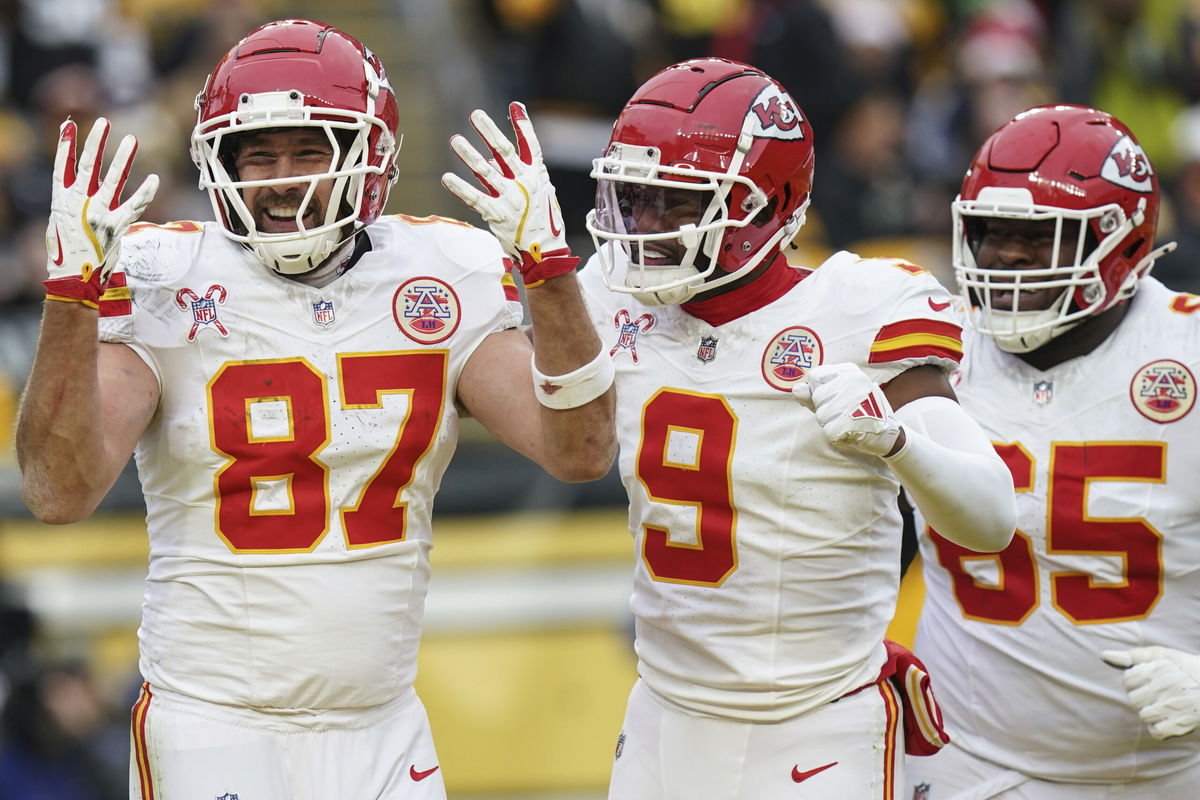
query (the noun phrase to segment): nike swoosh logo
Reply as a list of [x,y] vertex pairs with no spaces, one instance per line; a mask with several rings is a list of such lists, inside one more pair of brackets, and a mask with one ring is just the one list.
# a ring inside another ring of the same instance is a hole
[[416,770],[415,765],[410,765],[410,776],[415,783],[423,780],[431,775],[439,769],[439,764],[427,770],[421,771]]
[[549,221],[550,231],[553,236],[557,237],[561,235],[562,231],[555,226],[554,205],[553,200],[548,200]]
[[798,784],[819,773],[836,766],[839,762],[833,762],[823,766],[803,772],[799,771],[798,766],[794,766],[792,772],[792,780]]
[[61,266],[64,259],[63,249],[61,243],[61,237],[56,225],[55,232],[58,255],[52,260],[55,266]]
[[927,298],[928,303],[931,309],[937,312],[944,310],[950,306],[952,302],[948,301],[941,303],[935,303],[931,298]]

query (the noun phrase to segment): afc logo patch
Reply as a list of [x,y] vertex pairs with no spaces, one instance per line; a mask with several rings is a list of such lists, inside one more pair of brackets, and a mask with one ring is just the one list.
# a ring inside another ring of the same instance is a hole
[[398,328],[413,341],[424,344],[440,343],[450,337],[458,327],[461,317],[460,303],[454,291],[443,281],[430,277],[421,277],[408,280],[398,288],[393,298],[393,315]]
[[817,334],[809,328],[801,326],[794,326],[783,330],[773,338],[764,351],[761,365],[763,378],[774,388],[787,393],[805,375],[807,370],[823,363],[823,347]]
[[1162,424],[1173,422],[1183,418],[1192,410],[1196,400],[1196,380],[1188,367],[1178,361],[1163,359],[1146,364],[1135,373],[1130,385],[1130,399],[1137,411],[1151,421]]

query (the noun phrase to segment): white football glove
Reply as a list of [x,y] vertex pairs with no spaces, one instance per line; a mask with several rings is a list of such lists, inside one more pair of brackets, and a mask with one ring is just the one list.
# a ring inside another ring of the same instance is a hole
[[523,104],[515,102],[509,105],[509,117],[516,135],[516,147],[484,111],[476,109],[470,116],[470,121],[491,152],[492,160],[485,159],[462,135],[455,134],[450,140],[451,147],[483,187],[482,191],[453,173],[444,173],[441,184],[483,217],[504,249],[516,262],[527,287],[535,286],[548,278],[574,271],[580,259],[572,257],[565,238],[565,229],[555,191],[543,162],[541,148]]
[[128,134],[123,138],[101,184],[100,180],[105,144],[110,127],[108,120],[102,117],[96,120],[76,161],[77,125],[69,119],[61,125],[53,173],[51,209],[46,235],[48,279],[45,283],[48,298],[97,306],[116,262],[121,238],[152,200],[158,185],[157,175],[149,175],[134,194],[123,203],[119,203],[137,148],[136,138]]
[[1136,647],[1126,651],[1105,651],[1100,655],[1108,664],[1125,669],[1122,680],[1130,702],[1155,739],[1162,740],[1190,733],[1200,725],[1200,656],[1161,646]]
[[817,365],[806,372],[806,380],[794,386],[791,392],[799,402],[813,411],[828,441],[835,446],[881,457],[889,453],[895,445],[901,431],[900,423],[895,417],[883,390],[856,365],[851,363]]

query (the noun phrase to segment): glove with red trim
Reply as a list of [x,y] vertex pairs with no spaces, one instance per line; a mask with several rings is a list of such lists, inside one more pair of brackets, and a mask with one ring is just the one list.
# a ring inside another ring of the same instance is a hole
[[1161,646],[1133,647],[1127,651],[1105,651],[1101,654],[1104,661],[1111,665],[1124,669],[1122,681],[1130,702],[1155,739],[1163,740],[1190,733],[1200,727],[1200,656]]
[[122,204],[120,200],[137,148],[137,140],[129,134],[123,138],[102,183],[100,179],[104,149],[110,126],[106,118],[98,118],[93,126],[76,162],[77,126],[73,120],[62,123],[54,166],[51,210],[46,234],[48,279],[44,283],[49,299],[83,303],[96,308],[116,262],[121,238],[152,200],[158,185],[157,175],[149,175],[133,195]]
[[509,115],[516,137],[516,147],[483,110],[475,110],[470,116],[470,121],[493,155],[491,160],[486,159],[460,134],[449,139],[451,148],[471,171],[484,190],[474,187],[453,173],[443,174],[442,184],[463,202],[478,212],[487,223],[505,251],[516,261],[526,287],[535,287],[546,279],[574,271],[580,259],[572,256],[565,239],[562,217],[555,191],[543,162],[541,148],[523,104],[515,102],[509,105]]
[[835,446],[881,457],[891,452],[900,434],[901,428],[882,389],[854,363],[822,364],[806,371],[806,380],[793,386],[792,393],[797,400],[813,411],[828,441]]

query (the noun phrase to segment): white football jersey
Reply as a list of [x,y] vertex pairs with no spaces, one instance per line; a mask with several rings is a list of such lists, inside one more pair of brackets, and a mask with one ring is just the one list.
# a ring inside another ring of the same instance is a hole
[[961,354],[960,328],[945,315],[950,296],[928,273],[906,262],[867,260],[839,252],[772,303],[715,328],[678,307],[651,307],[605,288],[595,258],[581,274],[597,327],[616,367],[620,474],[630,499],[629,523],[637,561],[632,606],[641,679],[658,695],[693,712],[748,721],[776,721],[794,716],[875,680],[885,657],[881,641],[893,612],[897,590],[901,525],[896,504],[898,484],[882,459],[833,449],[812,414],[789,391],[812,365],[852,362],[881,384],[912,366],[933,363],[950,372]]
[[1196,740],[1155,741],[1127,702],[1119,671],[1100,660],[1104,650],[1157,644],[1200,653],[1200,411],[1195,409],[1200,355],[1200,296],[1173,294],[1154,279],[1146,278],[1119,328],[1093,352],[1042,372],[996,347],[988,337],[967,331],[962,369],[952,380],[962,406],[979,421],[1013,472],[1019,516],[1015,539],[1002,554],[975,554],[936,536],[920,536],[927,594],[914,647],[934,677],[950,737],[970,753],[1022,773],[1051,780],[1109,782],[1164,775],[1200,761]]
[[123,240],[118,274],[101,303],[101,339],[131,346],[159,376],[160,406],[134,451],[147,506],[150,559],[140,635],[142,675],[153,686],[215,703],[275,709],[357,708],[378,705],[399,696],[412,683],[428,577],[432,500],[457,442],[456,386],[464,364],[485,336],[520,323],[521,307],[496,241],[487,233],[450,220],[388,217],[366,228],[372,246],[352,269],[321,289],[273,274],[210,222],[139,226]]

